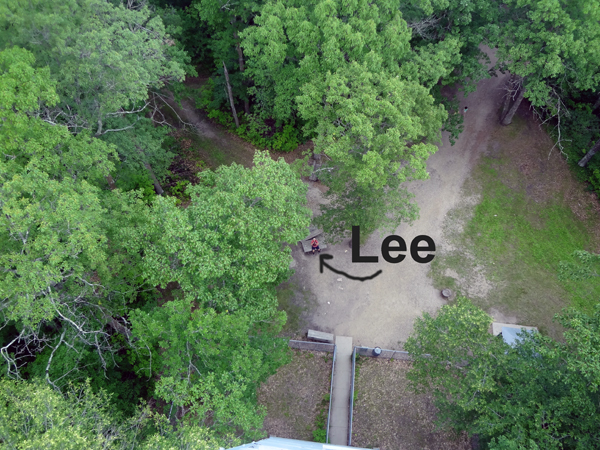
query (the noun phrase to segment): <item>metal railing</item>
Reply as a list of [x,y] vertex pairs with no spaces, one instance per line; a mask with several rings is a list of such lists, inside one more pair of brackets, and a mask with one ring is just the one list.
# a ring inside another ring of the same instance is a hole
[[352,355],[352,368],[351,379],[350,400],[349,421],[348,446],[351,447],[352,435],[352,429],[353,413],[354,395],[355,373],[355,367],[356,353],[357,347],[354,347]]
[[405,351],[396,350],[378,349],[382,352],[378,355],[374,354],[375,349],[368,347],[355,347],[355,351],[361,356],[365,356],[381,358],[392,359],[397,359],[411,361],[412,359],[409,354],[409,353]]
[[328,345],[333,345],[333,357],[331,375],[330,391],[329,402],[328,416],[327,420],[326,433],[326,443],[329,443],[329,432],[330,424],[331,410],[333,391],[334,370],[335,366],[336,356],[336,352],[337,348],[336,345],[330,344]]
[[295,349],[315,351],[334,352],[335,346],[334,344],[325,343],[319,342],[301,341],[295,340],[289,340],[288,344],[290,348],[295,348]]

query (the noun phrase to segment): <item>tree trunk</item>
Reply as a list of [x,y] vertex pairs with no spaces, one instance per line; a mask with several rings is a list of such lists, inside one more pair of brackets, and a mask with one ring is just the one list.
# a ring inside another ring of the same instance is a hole
[[[236,49],[238,54],[238,57],[240,72],[243,73],[245,69],[243,52],[240,45],[239,40],[238,41],[236,45]],[[244,110],[247,116],[250,113],[249,99],[244,99]],[[234,38],[238,39],[237,33],[234,32]],[[246,86],[247,86],[245,79],[243,83],[245,87]]]
[[504,100],[502,110],[500,117],[501,121],[505,116],[510,104],[511,94],[510,96],[510,91],[513,85],[514,76],[515,75],[511,74],[508,82],[508,86]]
[[[132,336],[131,330],[124,325],[118,322],[115,318],[104,312],[103,311],[104,318],[111,327],[117,332],[127,338],[127,340],[130,340]],[[134,339],[134,341],[136,340],[138,339]]]
[[151,167],[149,163],[145,162],[144,161],[144,165],[149,173],[150,177],[152,178],[155,189],[157,195],[163,195],[164,191],[161,186]]
[[585,167],[589,161],[600,149],[600,140],[598,140],[594,145],[578,163],[579,167]]
[[[157,195],[163,195],[164,191],[159,182],[150,164],[145,161],[144,160],[143,163],[143,164],[147,170],[153,182]],[[145,155],[142,149],[136,145],[136,148],[142,157],[143,160]]]
[[513,117],[521,103],[523,99],[525,90],[523,85],[519,88],[519,93],[513,104],[505,116],[502,121],[502,125],[507,125],[511,124]]
[[[238,36],[236,31],[234,29],[233,36],[236,42],[236,50],[238,54],[239,69],[242,74],[245,70],[244,58],[242,49],[241,49],[239,36]],[[250,107],[248,99],[244,99],[244,110],[247,115],[250,114]],[[232,26],[236,21],[235,16],[230,22]],[[246,79],[243,83],[247,88]]]
[[592,112],[595,111],[599,106],[600,108],[600,94],[597,100],[593,106],[592,108]]
[[231,86],[229,80],[228,72],[225,64],[223,60],[224,73],[226,81],[227,90],[233,115],[235,121],[236,127],[239,127],[239,122],[237,114],[235,108],[234,103]]
[[108,183],[109,187],[110,190],[114,190],[117,187],[115,182],[114,181],[113,177],[110,174],[104,177]]
[[[244,72],[245,68],[244,61],[243,52],[240,45],[239,40],[236,44],[236,48],[238,55],[238,60],[239,64],[240,72]],[[234,38],[238,39],[237,33],[234,32]]]

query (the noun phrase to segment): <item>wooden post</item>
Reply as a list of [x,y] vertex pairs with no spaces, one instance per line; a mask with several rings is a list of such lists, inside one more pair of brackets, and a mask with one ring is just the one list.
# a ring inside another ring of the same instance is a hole
[[239,122],[237,114],[235,109],[233,97],[227,69],[225,64],[223,60],[224,73],[226,81],[227,90],[233,115],[235,121],[236,127],[239,127]]

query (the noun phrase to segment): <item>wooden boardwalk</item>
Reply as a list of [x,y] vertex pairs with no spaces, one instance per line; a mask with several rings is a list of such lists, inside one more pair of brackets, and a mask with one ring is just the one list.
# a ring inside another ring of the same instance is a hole
[[347,446],[348,442],[349,422],[350,390],[351,378],[351,361],[353,346],[351,337],[335,336],[335,342],[337,349],[336,359],[334,367],[334,373],[330,425],[329,435],[331,444]]

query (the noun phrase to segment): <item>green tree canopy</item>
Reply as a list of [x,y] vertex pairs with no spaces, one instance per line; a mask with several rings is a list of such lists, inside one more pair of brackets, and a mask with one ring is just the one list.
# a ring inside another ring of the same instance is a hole
[[205,306],[232,311],[245,308],[252,311],[253,320],[272,316],[277,301],[270,289],[290,275],[291,249],[284,244],[296,242],[304,237],[310,220],[310,211],[306,206],[306,188],[289,165],[281,159],[276,162],[264,153],[255,155],[255,168],[246,169],[236,164],[201,173],[201,183],[187,188],[187,193],[191,195],[191,204],[184,209],[176,207],[174,198],[157,198],[153,205],[150,223],[141,236],[129,238],[133,251],[144,250],[143,271],[150,284],[166,286],[168,282],[177,282],[187,296]]
[[548,110],[552,115],[556,115],[561,107],[564,109],[563,98],[570,92],[592,89],[596,90],[600,82],[600,65],[599,61],[600,43],[600,10],[598,1],[576,1],[556,0],[548,1],[510,0],[500,9],[501,13],[497,21],[491,23],[487,26],[486,41],[493,47],[497,47],[497,68],[503,72],[507,70],[517,77],[518,84],[522,85],[523,97],[528,98],[534,106]]
[[243,430],[247,437],[259,437],[264,415],[263,408],[256,406],[255,393],[259,382],[265,380],[277,367],[286,362],[287,340],[272,337],[280,331],[285,320],[285,313],[271,319],[273,325],[268,327],[255,325],[251,319],[242,312],[233,313],[226,311],[218,314],[213,308],[199,308],[189,299],[176,299],[150,312],[134,311],[131,315],[134,336],[139,339],[138,345],[149,347],[151,354],[140,351],[137,364],[148,376],[160,374],[154,394],[176,408],[175,412],[201,424],[207,425],[220,434],[237,429]]
[[[0,138],[4,152],[0,164],[0,267],[0,297],[3,327],[10,323],[17,328],[16,335],[0,349],[11,375],[19,376],[19,359],[25,358],[49,345],[55,350],[62,345],[73,345],[77,340],[97,349],[103,368],[108,366],[103,353],[112,348],[105,325],[124,313],[124,303],[135,297],[139,283],[127,277],[139,256],[124,254],[117,235],[135,225],[141,206],[134,195],[100,190],[96,184],[115,167],[109,159],[114,153],[113,147],[85,135],[72,136],[64,126],[53,126],[34,116],[41,103],[57,101],[47,69],[32,69],[33,56],[25,50],[14,48],[0,52]],[[61,324],[59,334],[47,333],[45,327],[55,321]]]
[[160,18],[152,16],[150,9],[146,7],[129,9],[119,2],[116,6],[107,0],[34,1],[26,9],[19,1],[12,0],[3,3],[0,12],[0,47],[18,45],[32,51],[39,66],[48,66],[56,83],[60,101],[57,108],[46,111],[45,120],[64,124],[76,132],[86,128],[93,134],[100,135],[107,132],[104,122],[108,117],[142,109],[148,98],[148,88],[153,87],[158,88],[169,80],[180,80],[185,75],[183,61],[173,60],[169,54],[169,41]]
[[325,76],[329,73],[333,74],[351,64],[368,65],[371,71],[391,78],[399,75],[403,78],[421,81],[429,87],[450,72],[458,49],[456,39],[449,39],[439,45],[430,45],[413,52],[410,46],[411,32],[398,9],[399,3],[393,1],[381,2],[377,5],[362,1],[350,3],[330,0],[310,3],[285,0],[266,4],[254,19],[255,26],[248,28],[239,35],[243,38],[242,46],[249,59],[247,73],[257,86],[252,89],[263,114],[271,115],[279,121],[288,121],[297,116],[296,98],[301,87],[312,82],[322,83]]
[[572,255],[572,261],[560,261],[559,266],[559,278],[563,280],[575,280],[577,281],[584,280],[599,276],[598,271],[600,260],[600,255],[596,254],[592,254],[583,250],[577,250]]
[[151,129],[150,120],[144,117],[150,107],[157,108],[164,100],[158,90],[171,82],[183,80],[186,73],[196,73],[189,64],[189,58],[166,32],[161,19],[144,3],[101,0],[33,1],[26,8],[21,1],[10,0],[0,4],[0,48],[15,45],[25,48],[34,53],[37,67],[49,67],[59,99],[54,105],[42,104],[38,114],[45,122],[67,126],[73,134],[83,133],[100,137],[116,144],[120,162],[116,167],[119,173],[131,173],[139,170],[140,165],[149,172],[160,194],[162,190],[159,184],[174,156],[161,147],[165,132]]
[[26,450],[43,448],[54,450],[99,449],[121,450],[134,448],[142,450],[158,449],[205,450],[217,450],[223,445],[235,445],[238,441],[230,437],[225,440],[216,440],[208,429],[182,424],[175,431],[166,417],[156,413],[152,413],[148,407],[140,408],[132,418],[121,418],[112,408],[110,396],[103,391],[96,394],[90,389],[89,384],[70,386],[64,396],[54,390],[49,386],[40,383],[0,379],[0,440],[6,448],[16,448]]
[[431,142],[440,139],[440,129],[447,115],[442,105],[436,105],[430,91],[440,78],[451,72],[458,52],[458,41],[451,37],[440,43],[427,45],[413,51],[410,46],[411,32],[399,11],[399,3],[392,1],[375,4],[361,1],[352,3],[330,0],[309,3],[286,0],[266,4],[254,21],[257,26],[242,31],[243,47],[249,58],[247,72],[256,85],[252,89],[264,116],[271,115],[279,121],[289,121],[301,118],[305,123],[305,135],[314,137],[315,153],[326,155],[319,177],[330,189],[327,194],[332,198],[334,207],[326,207],[320,221],[333,240],[347,235],[353,225],[361,225],[366,235],[383,225],[393,229],[403,220],[414,218],[414,208],[409,208],[406,194],[398,194],[398,186],[406,180],[426,178],[425,161],[437,149]]
[[192,202],[185,208],[176,208],[174,199],[157,197],[152,205],[147,226],[131,233],[128,243],[131,252],[143,251],[142,273],[151,285],[176,283],[179,288],[175,299],[154,310],[133,311],[130,316],[138,348],[150,348],[149,356],[142,350],[137,358],[139,367],[149,374],[160,373],[155,394],[176,407],[180,414],[189,414],[201,421],[209,420],[218,431],[238,427],[248,434],[260,428],[264,416],[253,400],[256,385],[284,361],[286,345],[284,340],[274,338],[285,321],[285,313],[278,313],[274,288],[290,274],[290,250],[286,243],[302,239],[309,225],[310,211],[306,206],[306,188],[286,162],[273,160],[265,153],[257,153],[252,170],[235,164],[202,173],[200,184],[186,188]]
[[596,448],[600,437],[598,425],[600,419],[598,370],[600,366],[600,304],[592,317],[574,310],[566,310],[557,319],[566,330],[564,343],[554,341],[538,333],[521,335],[521,341],[514,347],[507,345],[501,338],[492,336],[488,330],[493,319],[467,300],[459,297],[454,305],[444,305],[435,318],[427,314],[416,321],[413,335],[408,340],[405,347],[415,359],[409,377],[415,390],[433,390],[436,405],[440,410],[440,422],[457,430],[465,430],[470,434],[477,433],[495,449],[537,448],[562,449]]

